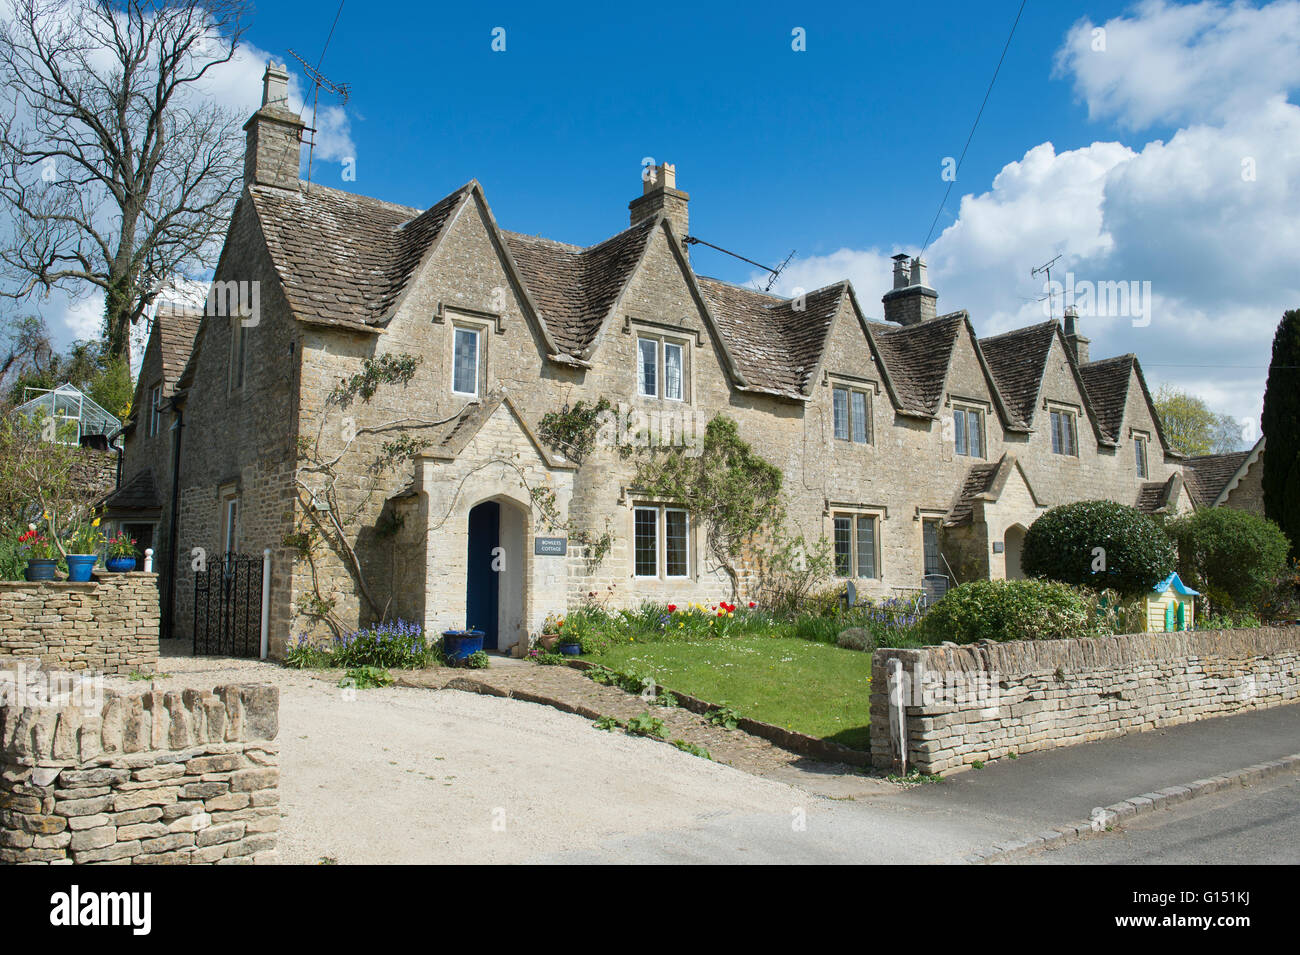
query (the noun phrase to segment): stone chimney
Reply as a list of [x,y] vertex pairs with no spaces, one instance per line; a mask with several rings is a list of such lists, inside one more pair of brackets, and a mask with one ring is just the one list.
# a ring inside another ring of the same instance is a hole
[[689,233],[688,194],[676,188],[675,169],[674,164],[665,163],[642,170],[643,194],[629,204],[631,226],[661,214],[670,221],[673,231],[685,250],[684,240]]
[[288,189],[298,189],[300,146],[305,125],[300,116],[290,110],[288,102],[288,74],[285,66],[270,62],[264,74],[262,106],[246,122],[245,184],[271,186]]
[[914,325],[935,318],[937,313],[937,292],[928,286],[926,264],[919,258],[911,258],[905,254],[894,255],[894,287],[882,297],[886,321],[906,326]]
[[1065,339],[1078,364],[1082,365],[1088,363],[1090,359],[1089,354],[1090,339],[1079,334],[1077,329],[1078,313],[1077,308],[1072,305],[1065,308],[1063,319]]

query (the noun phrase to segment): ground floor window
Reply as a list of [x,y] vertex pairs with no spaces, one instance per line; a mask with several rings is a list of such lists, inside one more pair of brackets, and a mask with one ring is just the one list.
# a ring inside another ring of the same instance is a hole
[[923,573],[928,576],[942,574],[939,545],[939,521],[935,519],[925,519],[923,523]]
[[877,517],[870,515],[835,514],[833,518],[833,542],[836,574],[841,577],[878,578],[877,565]]
[[690,575],[690,523],[688,511],[680,508],[653,506],[637,506],[634,510],[634,576],[649,578],[655,577],[682,578]]

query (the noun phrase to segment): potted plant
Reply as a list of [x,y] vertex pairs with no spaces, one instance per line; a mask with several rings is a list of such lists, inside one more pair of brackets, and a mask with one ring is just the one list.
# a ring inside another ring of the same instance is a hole
[[124,531],[120,531],[107,540],[107,556],[105,562],[106,569],[111,572],[130,572],[136,570],[138,552],[135,546],[137,539],[129,537]]
[[34,524],[29,524],[26,532],[19,537],[19,544],[23,548],[27,563],[23,573],[27,581],[54,580],[59,554],[54,542],[38,530]]
[[565,617],[549,614],[544,620],[539,640],[545,650],[551,652],[561,637]]
[[559,653],[565,655],[576,656],[581,654],[582,648],[580,634],[571,629],[561,633],[555,646]]
[[469,627],[461,630],[451,629],[443,631],[443,650],[444,656],[448,663],[455,664],[463,662],[473,654],[483,650],[484,632]]
[[65,543],[65,557],[68,568],[68,581],[73,582],[88,582],[91,578],[92,571],[99,558],[97,551],[104,539],[99,529],[100,519],[96,517],[88,522],[82,521],[74,525]]

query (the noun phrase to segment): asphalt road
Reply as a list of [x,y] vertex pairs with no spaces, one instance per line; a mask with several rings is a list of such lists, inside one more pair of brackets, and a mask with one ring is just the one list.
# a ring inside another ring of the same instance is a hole
[[1286,774],[1250,787],[1238,787],[1139,817],[1115,831],[1056,849],[1037,851],[1011,860],[1019,864],[1128,864],[1151,865],[1174,864],[1300,864],[1300,773]]

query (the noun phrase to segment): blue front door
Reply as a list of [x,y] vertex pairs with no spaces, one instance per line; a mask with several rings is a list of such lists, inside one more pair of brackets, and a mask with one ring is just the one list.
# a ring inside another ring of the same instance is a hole
[[498,502],[488,501],[471,508],[468,519],[468,562],[467,566],[466,627],[484,631],[484,648],[494,650],[498,649],[498,615],[499,573],[493,566],[497,556],[495,552],[499,545],[500,506]]

